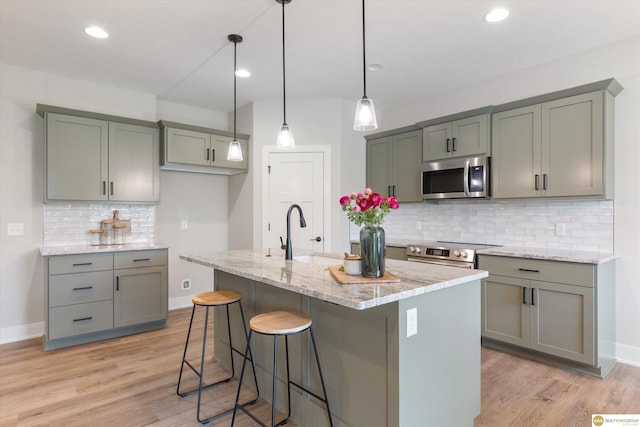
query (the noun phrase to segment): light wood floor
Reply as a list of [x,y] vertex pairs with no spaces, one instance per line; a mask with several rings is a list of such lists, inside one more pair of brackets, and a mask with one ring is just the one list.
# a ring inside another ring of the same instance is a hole
[[[201,425],[195,420],[196,394],[179,399],[175,389],[190,312],[190,308],[171,311],[166,329],[44,353],[39,339],[0,345],[0,426],[194,426]],[[482,348],[482,412],[476,420],[476,427],[591,426],[591,413],[615,413],[640,414],[640,368],[618,364],[605,380],[575,374],[489,349]],[[211,414],[219,406],[232,405],[237,385],[232,382],[228,385],[212,388],[203,398],[207,403],[203,410]],[[201,327],[192,332],[193,351],[188,353],[197,360],[200,348],[195,337],[201,337]],[[230,425],[230,415],[208,424],[215,427]],[[243,427],[256,425],[247,417],[243,415],[236,424]],[[259,408],[268,420],[268,407],[262,404]],[[202,325],[203,320],[197,316],[193,325]],[[209,369],[213,375],[222,373]]]

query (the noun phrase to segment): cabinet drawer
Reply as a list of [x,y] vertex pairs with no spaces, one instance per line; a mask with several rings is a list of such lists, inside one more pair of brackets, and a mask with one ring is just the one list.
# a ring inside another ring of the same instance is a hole
[[101,271],[97,272],[59,275],[54,275],[49,278],[49,307],[53,307],[97,301],[109,300],[113,299],[113,271]]
[[482,270],[487,270],[490,274],[534,280],[568,284],[589,287],[594,287],[594,267],[590,264],[585,264],[509,257],[479,255],[478,260],[478,268]]
[[56,307],[49,310],[49,340],[76,335],[84,334],[113,328],[113,301],[102,301],[61,307]]
[[113,270],[113,254],[109,253],[104,254],[83,254],[73,255],[55,256],[49,257],[49,273],[50,275],[108,270]]
[[136,251],[116,253],[114,255],[114,268],[119,269],[145,267],[167,265],[167,249],[161,249],[159,250]]

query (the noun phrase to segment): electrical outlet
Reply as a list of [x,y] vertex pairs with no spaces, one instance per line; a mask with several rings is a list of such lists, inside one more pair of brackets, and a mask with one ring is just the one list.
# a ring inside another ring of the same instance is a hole
[[558,236],[565,236],[566,234],[565,224],[563,223],[556,223],[555,226],[555,234]]
[[419,221],[414,221],[414,230],[419,231],[421,230],[421,222]]
[[184,290],[189,290],[191,287],[191,283],[190,279],[183,279],[181,283],[181,289]]
[[407,310],[407,337],[418,334],[417,333],[418,326],[417,313],[417,308],[414,308]]
[[181,223],[181,229],[183,230],[187,230],[188,228],[188,221],[186,220],[182,220]]
[[7,232],[8,236],[20,236],[24,235],[24,224],[22,223],[9,223],[7,226]]

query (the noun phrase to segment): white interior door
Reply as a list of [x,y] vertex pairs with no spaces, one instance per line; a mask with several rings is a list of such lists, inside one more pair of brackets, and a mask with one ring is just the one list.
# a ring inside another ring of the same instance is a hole
[[330,212],[328,198],[330,191],[330,177],[328,147],[320,150],[302,151],[298,149],[290,152],[271,150],[266,146],[267,151],[263,157],[266,161],[266,176],[263,182],[263,211],[265,219],[263,226],[263,248],[280,248],[280,236],[286,243],[286,223],[287,211],[292,204],[300,205],[308,227],[301,229],[298,210],[293,209],[291,216],[291,234],[293,250],[322,251],[330,247],[325,238],[325,230],[330,231]]

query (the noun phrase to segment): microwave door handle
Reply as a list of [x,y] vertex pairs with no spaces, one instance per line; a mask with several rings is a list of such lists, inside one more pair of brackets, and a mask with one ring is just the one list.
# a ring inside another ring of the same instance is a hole
[[464,189],[465,195],[466,197],[470,197],[469,183],[469,172],[470,164],[469,160],[465,160],[464,175]]

